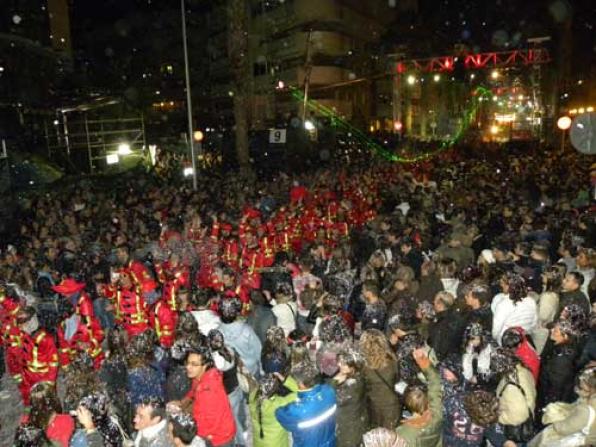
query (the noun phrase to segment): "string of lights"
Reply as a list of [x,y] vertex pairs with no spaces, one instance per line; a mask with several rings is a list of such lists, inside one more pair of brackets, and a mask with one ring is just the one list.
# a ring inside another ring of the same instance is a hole
[[[340,117],[331,109],[319,103],[315,100],[310,99],[306,101],[307,106],[312,110],[329,119],[333,125],[347,132],[353,138],[370,149],[378,155],[383,157],[389,161],[403,163],[414,163],[426,160],[452,147],[459,142],[468,129],[480,105],[480,98],[490,97],[492,94],[490,90],[479,85],[474,91],[472,95],[472,102],[469,108],[465,111],[460,124],[454,136],[440,143],[438,147],[430,151],[414,156],[403,156],[389,150],[372,139],[365,133],[361,130],[355,127]],[[289,90],[294,99],[304,103],[304,94],[300,89],[290,86]]]

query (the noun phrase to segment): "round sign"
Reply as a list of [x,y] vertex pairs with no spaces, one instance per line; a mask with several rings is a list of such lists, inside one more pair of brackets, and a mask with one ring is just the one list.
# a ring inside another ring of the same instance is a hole
[[586,154],[596,154],[596,113],[592,112],[593,113],[585,113],[578,116],[573,120],[570,130],[570,139],[574,148],[580,152]]

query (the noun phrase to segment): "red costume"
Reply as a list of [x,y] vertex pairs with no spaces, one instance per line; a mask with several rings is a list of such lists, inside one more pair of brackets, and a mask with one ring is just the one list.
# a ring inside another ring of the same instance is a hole
[[149,328],[149,324],[148,311],[146,303],[142,296],[141,289],[138,287],[123,288],[118,286],[109,285],[103,287],[103,292],[104,296],[112,301],[115,308],[115,319],[116,323],[122,325],[130,337],[135,336],[140,334]]
[[99,368],[104,357],[101,346],[103,340],[104,334],[100,324],[95,316],[92,301],[88,294],[83,291],[85,284],[76,282],[74,279],[67,278],[58,285],[51,288],[73,302],[76,298],[74,313],[78,318],[77,326],[75,330],[67,330],[67,320],[62,321],[59,326],[57,331],[59,347],[59,358],[61,366],[65,367],[72,361],[79,351],[87,352],[93,360],[95,368]]
[[150,323],[152,328],[154,329],[159,340],[160,345],[165,348],[169,348],[173,345],[175,328],[178,320],[178,315],[177,311],[172,309],[164,300],[159,300],[151,310],[150,315]]
[[20,360],[20,378],[19,389],[22,396],[24,405],[28,407],[31,388],[37,383],[44,381],[55,382],[57,377],[59,364],[58,359],[58,353],[52,336],[42,329],[39,329],[31,334],[28,334],[22,331],[20,336],[21,340],[19,352]]

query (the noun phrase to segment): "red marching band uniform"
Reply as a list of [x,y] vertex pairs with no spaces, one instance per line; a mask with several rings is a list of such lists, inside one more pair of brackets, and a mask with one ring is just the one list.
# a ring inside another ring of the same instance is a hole
[[1,342],[5,349],[5,359],[8,372],[19,384],[22,380],[21,369],[22,360],[20,355],[21,341],[21,332],[17,325],[16,316],[21,307],[18,301],[6,295],[6,292],[2,289],[0,292],[0,316]]
[[58,327],[57,333],[58,339],[60,365],[66,368],[76,356],[78,352],[85,352],[90,356],[94,363],[95,368],[99,368],[104,357],[101,345],[104,337],[104,333],[98,320],[95,316],[92,301],[88,294],[83,290],[86,284],[76,282],[75,280],[68,278],[52,289],[69,299],[75,295],[80,294],[75,304],[74,315],[78,319],[75,331],[66,327],[68,319],[63,320]]
[[177,263],[174,265],[167,261],[162,264],[156,264],[155,267],[158,279],[162,285],[162,298],[153,307],[150,312],[149,319],[151,326],[155,331],[160,343],[162,347],[169,348],[173,345],[174,339],[174,332],[178,319],[178,311],[176,299],[176,294],[181,287],[190,288],[190,272],[187,266]]
[[119,275],[127,275],[130,279],[130,284],[125,286],[116,284],[103,285],[102,290],[103,295],[111,301],[114,307],[115,319],[116,323],[122,326],[130,337],[136,336],[149,329],[149,322],[147,305],[142,295],[142,287],[134,282],[132,273],[127,268],[119,271]]

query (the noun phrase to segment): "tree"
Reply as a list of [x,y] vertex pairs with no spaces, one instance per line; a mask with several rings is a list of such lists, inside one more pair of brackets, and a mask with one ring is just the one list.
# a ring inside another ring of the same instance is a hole
[[249,159],[248,128],[248,87],[250,83],[250,68],[248,58],[248,17],[247,2],[243,0],[227,0],[227,11],[229,27],[228,38],[228,54],[233,75],[232,84],[233,102],[235,125],[235,140],[237,160],[242,171],[250,170]]

